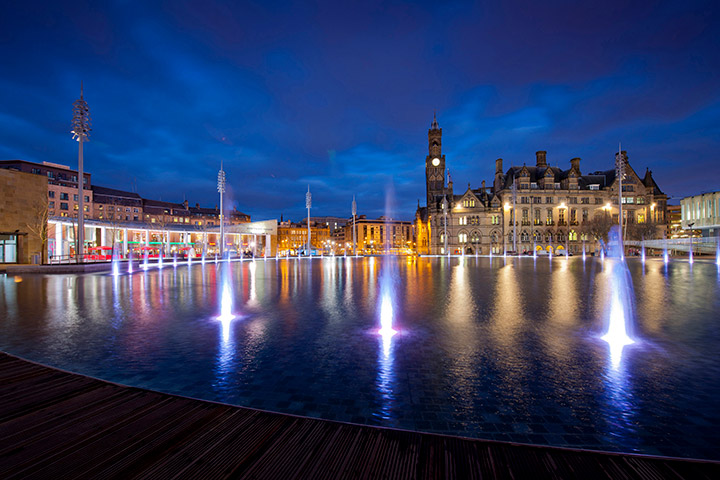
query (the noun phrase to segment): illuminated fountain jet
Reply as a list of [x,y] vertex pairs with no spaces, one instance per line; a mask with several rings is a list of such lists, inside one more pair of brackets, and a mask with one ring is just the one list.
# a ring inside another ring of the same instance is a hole
[[607,323],[607,330],[601,338],[608,343],[611,363],[616,370],[621,363],[624,347],[636,343],[630,336],[629,331],[632,321],[632,285],[630,275],[626,263],[622,261],[621,255],[619,261],[614,264],[610,273],[611,300],[609,317]]
[[176,268],[177,266],[177,255],[176,251],[173,255],[173,267]]
[[115,276],[119,276],[120,272],[119,271],[119,260],[117,255],[113,253],[112,260],[112,275]]
[[128,256],[128,273],[131,274],[133,273],[133,263],[132,252],[130,252]]
[[229,337],[230,324],[236,317],[232,312],[233,300],[230,273],[229,271],[230,267],[228,264],[225,269],[222,276],[222,285],[220,303],[220,315],[215,318],[222,323],[223,331],[223,338],[226,339]]

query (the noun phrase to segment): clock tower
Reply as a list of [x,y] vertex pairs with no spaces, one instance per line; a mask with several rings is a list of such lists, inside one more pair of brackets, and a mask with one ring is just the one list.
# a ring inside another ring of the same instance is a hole
[[437,122],[435,114],[431,127],[428,132],[429,150],[429,154],[426,158],[426,182],[427,204],[428,208],[435,205],[436,197],[443,194],[445,185],[445,157],[441,151],[441,143],[442,131]]

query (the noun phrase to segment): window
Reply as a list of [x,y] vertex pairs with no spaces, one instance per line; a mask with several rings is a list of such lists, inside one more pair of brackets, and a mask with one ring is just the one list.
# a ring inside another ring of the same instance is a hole
[[533,189],[537,189],[538,187],[538,186],[537,182],[533,182],[530,184],[530,188]]
[[464,199],[463,202],[463,207],[470,208],[475,207],[475,200],[473,199]]
[[603,203],[603,199],[599,197],[597,197],[596,196],[595,201],[596,206],[597,204],[601,204]]
[[529,210],[527,209],[523,209],[522,212],[522,224],[525,225],[529,225]]
[[571,224],[577,224],[577,210],[575,209],[571,209],[570,216],[570,220]]
[[466,243],[468,239],[468,237],[467,233],[460,233],[458,239],[459,239],[459,243]]
[[69,200],[69,196],[68,193],[64,192],[61,192],[60,195],[60,200]]
[[48,178],[53,179],[55,178],[55,176],[54,172],[50,171],[48,171],[47,174]]
[[463,217],[459,217],[459,225],[467,225],[467,217],[465,216],[461,216]]
[[128,213],[132,212],[131,211],[130,207],[126,207],[126,210],[124,210]]
[[84,201],[86,202],[90,202],[90,200],[89,196],[84,196]]
[[529,185],[526,183],[521,183],[520,186],[521,189],[528,189]]
[[585,222],[589,219],[588,218],[589,213],[588,209],[583,209],[582,214],[582,221]]
[[590,201],[589,197],[582,197],[581,199],[581,203],[584,204],[588,204],[590,203],[589,199]]
[[555,182],[557,183],[554,183],[554,187],[555,189],[559,189],[561,188],[561,184],[559,182]]
[[546,214],[546,225],[552,225],[553,223],[553,214],[552,209],[548,208]]
[[641,213],[638,213],[637,216],[637,223],[645,223],[645,215]]
[[32,173],[35,174],[42,174],[41,170],[38,168],[32,168]]
[[139,209],[138,208],[134,208],[133,211],[135,213],[139,213]]
[[79,198],[77,194],[75,194],[73,195],[73,199],[76,203],[79,199]]
[[600,185],[598,184],[590,184],[589,186],[589,190],[598,190],[600,189]]
[[61,202],[60,205],[60,209],[63,210],[68,210],[69,208],[68,203],[64,202]]
[[491,223],[494,225],[499,225],[500,223],[500,216],[498,215],[492,215],[491,218]]
[[48,190],[48,197],[51,198],[55,198],[55,191],[50,190],[49,192]]
[[578,198],[576,197],[570,197],[569,199],[569,203],[572,204],[577,204],[578,202]]
[[55,207],[55,202],[53,201],[49,201],[49,205],[48,205],[50,209],[54,209]]
[[530,202],[530,197],[524,196],[520,198],[520,203],[523,204],[529,204]]
[[565,223],[565,209],[563,208],[561,208],[558,210],[559,214],[559,224],[562,225]]
[[637,197],[636,200],[636,204],[645,204],[645,198],[643,197]]
[[545,202],[547,204],[553,204],[554,202],[554,197],[546,197]]
[[534,221],[535,225],[539,225],[542,223],[541,216],[541,210],[538,208],[537,207],[534,211]]

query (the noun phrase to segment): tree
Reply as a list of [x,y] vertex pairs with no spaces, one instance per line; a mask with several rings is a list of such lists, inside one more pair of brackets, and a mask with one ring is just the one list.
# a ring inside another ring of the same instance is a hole
[[628,239],[641,241],[646,240],[654,239],[657,235],[657,223],[651,222],[646,222],[644,223],[635,223],[628,225],[627,234]]
[[48,223],[49,219],[49,211],[48,202],[43,200],[38,200],[32,204],[30,209],[31,215],[29,220],[26,224],[28,230],[41,242],[41,263],[43,264],[47,263],[47,245],[49,233]]
[[583,223],[581,229],[585,234],[590,235],[593,239],[598,241],[605,249],[608,242],[609,231],[613,225],[611,218],[606,212],[602,214],[598,214]]

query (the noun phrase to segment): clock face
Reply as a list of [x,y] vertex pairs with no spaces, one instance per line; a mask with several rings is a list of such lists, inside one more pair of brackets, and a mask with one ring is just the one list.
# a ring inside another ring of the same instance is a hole
[[436,167],[440,164],[440,159],[438,158],[434,158],[432,161],[432,165]]

